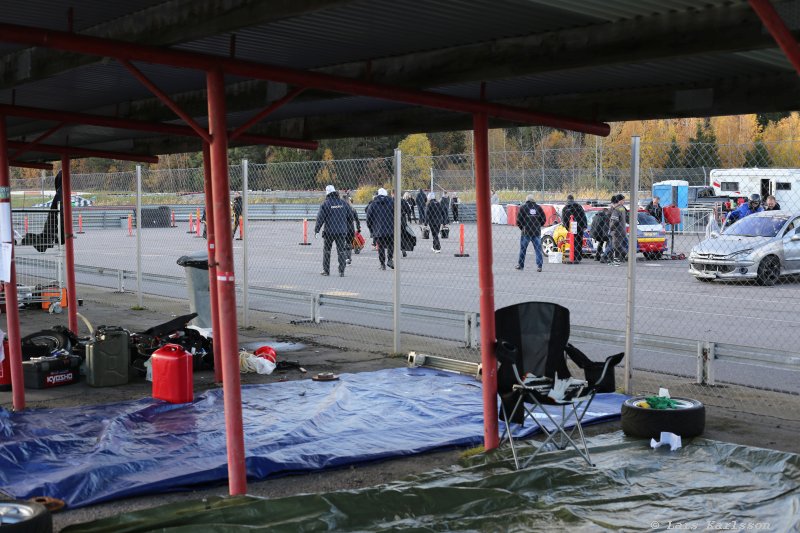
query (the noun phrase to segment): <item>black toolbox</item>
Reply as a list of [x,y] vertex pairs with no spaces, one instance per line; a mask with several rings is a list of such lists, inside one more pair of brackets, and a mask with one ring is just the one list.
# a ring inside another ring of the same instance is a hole
[[22,362],[25,388],[41,389],[77,383],[80,378],[80,367],[82,363],[82,358],[74,355],[57,356],[33,358]]

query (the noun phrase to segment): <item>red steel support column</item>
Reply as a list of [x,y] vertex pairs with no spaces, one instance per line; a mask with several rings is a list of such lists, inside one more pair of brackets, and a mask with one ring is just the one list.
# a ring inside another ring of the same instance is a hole
[[220,331],[220,319],[218,297],[215,240],[213,194],[210,147],[208,143],[203,143],[203,161],[206,216],[207,243],[209,262],[209,270],[210,304],[213,336],[212,341],[213,345],[214,367],[215,383],[223,382],[223,374],[220,343],[218,332]]
[[5,240],[11,243],[12,249],[12,257],[10,275],[10,280],[4,283],[7,319],[7,328],[9,352],[7,356],[10,360],[13,408],[18,411],[25,408],[24,379],[22,366],[21,343],[15,264],[13,256],[13,246],[14,248],[11,208],[9,160],[7,149],[7,133],[5,116],[0,116],[0,217],[0,227],[7,228],[8,233]]
[[228,172],[224,74],[220,68],[207,72],[207,83],[209,127],[212,138],[210,146],[213,197],[214,231],[221,236],[215,244],[215,255],[217,270],[218,309],[221,320],[219,335],[223,372],[223,385],[229,481],[229,491],[231,495],[246,494],[246,471],[242,416],[238,348],[237,313],[235,297],[235,286],[232,237],[230,239],[230,196]]
[[800,47],[793,35],[772,5],[769,0],[749,0],[749,3],[754,12],[759,16],[765,26],[796,70],[800,75]]
[[486,451],[499,447],[497,392],[497,365],[495,353],[494,286],[492,265],[493,261],[488,148],[488,116],[484,113],[473,114],[477,220],[480,300],[480,329],[483,399],[484,429],[484,446]]
[[71,189],[70,158],[66,155],[62,157],[62,194],[63,220],[65,239],[66,271],[67,293],[68,327],[73,333],[78,334],[77,308],[77,298],[75,284],[74,255],[74,244],[73,223],[71,199]]

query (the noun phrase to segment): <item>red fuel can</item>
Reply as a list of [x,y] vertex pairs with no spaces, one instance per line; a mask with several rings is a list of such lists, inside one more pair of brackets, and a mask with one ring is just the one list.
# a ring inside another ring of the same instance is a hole
[[0,364],[0,391],[7,391],[11,390],[11,372],[9,351],[8,342],[7,340],[3,340],[3,345],[5,357]]
[[168,344],[153,352],[151,357],[152,373],[152,397],[172,403],[189,403],[193,401],[193,392],[192,355],[179,345],[173,344]]

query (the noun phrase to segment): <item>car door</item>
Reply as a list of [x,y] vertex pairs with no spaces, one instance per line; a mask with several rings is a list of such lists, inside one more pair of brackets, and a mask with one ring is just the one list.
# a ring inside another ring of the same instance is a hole
[[782,240],[784,257],[784,263],[786,270],[795,272],[800,271],[800,217],[797,217],[790,223],[784,231]]

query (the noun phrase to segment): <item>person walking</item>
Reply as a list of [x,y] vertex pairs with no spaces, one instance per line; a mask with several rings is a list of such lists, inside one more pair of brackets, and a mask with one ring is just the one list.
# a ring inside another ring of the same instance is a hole
[[455,193],[451,201],[452,217],[454,223],[459,223],[459,201],[458,197]]
[[314,232],[316,236],[324,226],[323,235],[324,242],[323,253],[323,269],[320,275],[329,276],[331,251],[334,242],[336,243],[339,275],[344,278],[348,246],[347,245],[348,228],[353,226],[353,212],[349,205],[339,197],[338,193],[333,185],[327,185],[326,190],[326,198],[320,207],[317,217]]
[[448,191],[444,191],[440,202],[445,216],[444,223],[443,225],[446,226],[450,223],[450,199]]
[[426,195],[423,189],[420,188],[416,196],[416,205],[419,212],[419,222],[422,226],[426,224],[426,211],[427,206]]
[[441,246],[439,238],[441,228],[445,221],[446,215],[441,204],[436,199],[435,192],[430,192],[428,196],[426,212],[426,220],[429,227],[432,240],[432,251],[435,253],[441,253]]
[[417,217],[415,211],[415,206],[416,202],[412,193],[407,191],[403,197],[409,208],[410,216],[409,222],[417,222]]
[[[607,208],[595,213],[592,220],[590,232],[590,237],[598,244],[595,253],[595,260],[601,262],[607,262],[609,243],[608,217],[609,213]],[[604,245],[606,252],[604,255]]]
[[625,255],[624,244],[626,239],[627,223],[627,211],[623,204],[625,198],[623,194],[619,194],[614,197],[609,216],[609,231],[612,248],[610,264],[613,266],[619,266]]
[[515,268],[518,270],[524,270],[526,253],[529,243],[533,245],[538,272],[542,272],[543,262],[543,256],[541,244],[541,229],[547,220],[543,209],[534,200],[534,196],[530,193],[526,198],[526,202],[520,207],[517,214],[516,225],[521,230],[519,256],[518,263]]
[[570,218],[572,217],[577,226],[573,241],[575,246],[574,257],[575,262],[580,262],[582,258],[582,247],[584,233],[588,225],[588,221],[583,207],[574,200],[574,195],[567,195],[567,203],[562,210],[562,222],[567,231],[571,231],[570,224]]
[[386,267],[394,268],[393,256],[394,248],[394,203],[388,195],[386,189],[380,188],[376,197],[367,209],[366,217],[367,221],[367,225],[371,228],[372,235],[375,239],[377,246],[379,261],[381,270],[386,270]]
[[[237,228],[239,228],[240,221],[243,211],[243,201],[241,193],[237,191],[234,198],[233,203],[233,208],[232,208],[234,216],[233,228],[233,232],[232,236],[235,237]],[[243,238],[241,230],[240,232],[240,239]]]
[[347,243],[346,263],[351,265],[352,259],[353,244],[356,232],[361,233],[361,227],[358,214],[352,203],[352,198],[349,196],[345,196],[344,199],[351,211],[353,220],[348,226]]
[[663,222],[663,209],[660,205],[660,199],[658,196],[654,196],[648,204],[647,203],[646,210],[647,212],[661,223]]

